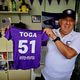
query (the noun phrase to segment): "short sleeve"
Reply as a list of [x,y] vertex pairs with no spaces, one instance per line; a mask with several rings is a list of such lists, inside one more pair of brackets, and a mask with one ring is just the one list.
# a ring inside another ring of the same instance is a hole
[[9,41],[11,38],[11,28],[9,28],[5,33],[5,39],[6,37]]
[[72,42],[70,46],[72,48],[79,54],[80,52],[80,38],[77,38],[73,41]]

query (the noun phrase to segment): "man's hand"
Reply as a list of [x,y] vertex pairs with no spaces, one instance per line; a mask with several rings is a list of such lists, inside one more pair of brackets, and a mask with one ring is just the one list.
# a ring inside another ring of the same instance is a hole
[[55,34],[52,30],[51,28],[45,28],[43,31],[50,37],[53,39],[56,39],[56,35]]

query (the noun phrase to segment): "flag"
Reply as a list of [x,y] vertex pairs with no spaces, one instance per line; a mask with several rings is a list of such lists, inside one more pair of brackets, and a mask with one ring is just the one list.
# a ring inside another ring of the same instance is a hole
[[52,0],[48,0],[49,4],[50,6],[52,1]]
[[31,6],[33,4],[34,0],[30,0]]
[[44,29],[46,27],[54,28],[55,29],[59,28],[58,21],[61,17],[62,14],[60,13],[54,13],[46,12],[42,12],[42,29]]
[[69,1],[69,0],[65,0],[66,2],[67,5]]
[[60,0],[57,0],[57,3],[60,4]]
[[40,5],[42,5],[43,0],[38,0]]

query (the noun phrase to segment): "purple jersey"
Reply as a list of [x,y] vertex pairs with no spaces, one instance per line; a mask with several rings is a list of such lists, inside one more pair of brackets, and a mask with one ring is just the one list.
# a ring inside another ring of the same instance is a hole
[[9,28],[10,29],[6,31],[5,36],[9,41],[11,39],[13,42],[13,53],[14,67],[16,69],[25,69],[36,68],[40,66],[40,60],[41,46],[41,41],[44,40],[44,41],[48,39],[47,35],[46,34],[41,31],[43,30],[29,30],[17,28],[13,26]]

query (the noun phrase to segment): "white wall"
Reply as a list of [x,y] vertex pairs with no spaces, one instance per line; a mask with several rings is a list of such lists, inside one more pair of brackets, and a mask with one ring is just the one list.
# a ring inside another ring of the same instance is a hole
[[66,9],[70,8],[71,9],[75,9],[75,0],[69,0],[68,4],[67,5],[65,0],[60,0],[60,4],[57,3],[57,0],[52,0],[52,1],[51,5],[49,5],[47,0],[46,1],[46,7],[45,11],[51,12],[55,12],[53,13],[57,12],[61,12]]

